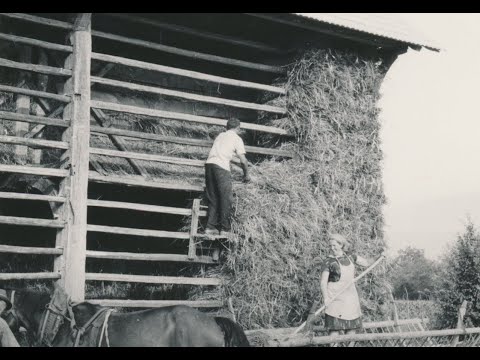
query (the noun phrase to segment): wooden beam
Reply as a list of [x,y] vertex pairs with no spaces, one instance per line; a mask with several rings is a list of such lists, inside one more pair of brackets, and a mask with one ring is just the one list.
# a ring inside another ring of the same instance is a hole
[[136,275],[124,274],[93,273],[86,273],[86,280],[107,281],[130,282],[144,283],[163,284],[174,284],[189,285],[212,286],[217,286],[222,284],[221,279],[215,278],[197,278],[181,277],[159,276]]
[[65,106],[64,117],[71,117],[71,126],[63,135],[63,140],[70,142],[69,158],[70,166],[70,176],[60,183],[60,195],[65,196],[67,201],[60,209],[61,218],[65,220],[67,224],[63,230],[57,233],[57,247],[65,248],[65,255],[55,263],[55,269],[63,274],[61,283],[73,301],[83,301],[85,296],[85,274],[87,226],[87,209],[88,187],[90,124],[90,106],[91,96],[90,85],[92,40],[90,31],[91,25],[91,13],[79,13],[76,17],[70,38],[73,48],[73,53],[67,57],[65,67],[71,70],[72,77],[66,81],[64,89],[66,93],[71,95],[72,99],[71,103]]
[[[21,94],[16,95],[16,113],[29,115],[31,102],[30,97]],[[17,158],[17,163],[21,163],[24,164],[28,162],[28,148],[22,145],[16,145],[14,148],[15,155]],[[32,60],[32,48],[28,46],[23,46],[19,49],[18,60],[24,63],[30,63]],[[29,123],[17,122],[14,125],[15,136],[23,137],[25,133],[29,131]],[[30,75],[20,71],[17,78],[18,88],[25,86],[30,82]]]
[[255,70],[269,72],[276,74],[285,74],[286,70],[281,67],[256,63],[230,58],[188,50],[156,43],[149,41],[141,40],[99,31],[93,31],[92,34],[95,37],[111,40],[149,49],[160,51],[197,60],[207,61],[231,66],[235,66]]
[[[37,90],[41,91],[46,92],[48,87],[49,75],[37,75]],[[40,116],[44,116],[48,113],[44,111],[44,110],[41,104],[44,103],[48,103],[45,99],[40,97],[36,97],[35,99],[37,103],[34,109],[34,114]],[[44,49],[38,49],[38,64],[43,65],[48,65],[48,55]],[[43,152],[41,149],[33,150],[33,158],[32,162],[35,164],[41,164],[42,156]],[[43,132],[40,132],[38,135],[39,139],[43,137]],[[70,97],[68,100],[70,101]]]
[[[38,136],[44,129],[46,125],[42,124],[40,124],[31,129],[25,136],[27,138],[32,138]],[[61,105],[47,116],[49,118],[54,118],[62,113],[64,109],[64,105]],[[38,103],[42,104],[42,101]]]
[[111,176],[104,176],[97,174],[93,172],[90,172],[89,179],[90,181],[98,183],[118,184],[141,187],[155,188],[186,191],[199,192],[204,192],[204,187],[202,186],[186,184],[176,184],[166,183],[158,181],[147,181],[142,178],[134,177],[132,176],[128,178],[127,177]]
[[73,24],[65,22],[52,19],[35,16],[21,13],[0,13],[0,16],[26,21],[43,25],[60,28],[69,30],[73,28]]
[[222,301],[207,300],[203,301],[195,301],[173,300],[137,300],[103,299],[89,299],[85,301],[87,301],[90,303],[110,307],[119,307],[142,308],[158,308],[162,307],[183,305],[196,308],[219,308],[224,306]]
[[67,128],[70,124],[70,120],[71,119],[67,118],[63,120],[31,115],[22,114],[14,113],[7,111],[0,111],[0,119],[25,122],[32,123],[48,125],[62,127]]
[[31,139],[22,137],[8,136],[4,135],[0,135],[0,143],[9,144],[22,145],[29,146],[33,148],[49,148],[64,149],[68,149],[68,145],[69,146],[67,142],[55,141],[39,139]]
[[[123,209],[140,211],[145,212],[159,213],[179,215],[186,216],[192,216],[192,210],[187,208],[170,207],[154,205],[141,204],[135,203],[114,201],[98,200],[89,199],[86,204],[91,207],[99,207],[106,208]],[[200,211],[199,214],[201,216],[206,216],[206,211]]]
[[61,76],[67,77],[71,75],[71,70],[65,69],[54,67],[42,65],[32,64],[28,64],[14,61],[2,58],[0,58],[0,66],[27,71],[44,74],[48,75]]
[[205,161],[201,160],[187,159],[185,158],[171,157],[159,155],[142,153],[123,151],[112,150],[108,149],[94,148],[90,149],[91,154],[94,154],[119,158],[135,159],[139,160],[159,162],[174,164],[179,165],[183,165],[199,167],[204,167]]
[[[86,254],[88,258],[113,259],[120,260],[148,261],[171,262],[185,262],[194,263],[211,264],[215,264],[211,257],[205,256],[197,256],[191,259],[187,255],[175,254],[151,254],[139,253],[119,252],[115,252],[95,251],[87,250]],[[1,252],[1,246],[0,249]]]
[[42,91],[30,90],[30,89],[11,86],[4,85],[0,85],[0,91],[8,92],[25,95],[36,97],[52,99],[57,101],[67,103],[71,101],[70,97],[63,95],[55,94]]
[[92,83],[94,83],[131,90],[180,98],[184,99],[210,103],[241,108],[274,113],[281,114],[285,114],[287,109],[274,106],[252,103],[215,97],[201,95],[179,91],[144,85],[109,79],[104,78],[92,77]]
[[188,77],[194,79],[213,82],[215,83],[246,88],[266,91],[286,95],[286,89],[269,85],[233,79],[187,70],[160,65],[116,56],[98,53],[92,53],[92,59],[95,60],[139,68],[145,70],[149,70],[181,76]]
[[62,249],[52,248],[32,247],[16,246],[0,245],[0,253],[4,253],[27,254],[50,255],[60,255],[64,254]]
[[0,216],[0,224],[27,226],[43,227],[52,228],[59,228],[57,229],[63,228],[65,225],[64,221],[46,219],[28,218],[24,217],[4,216]]
[[27,166],[13,165],[8,165],[0,164],[0,172],[16,173],[21,174],[37,175],[57,177],[66,177],[69,175],[69,171],[62,169],[58,169],[38,167]]
[[42,280],[50,279],[54,280],[59,279],[61,278],[61,274],[53,272],[42,272],[38,273],[0,273],[0,280],[2,281],[13,280]]
[[195,236],[197,232],[198,228],[199,217],[200,207],[200,199],[194,199],[193,201],[192,210],[192,214],[190,230],[189,236],[188,259],[193,260],[196,256],[196,249]]
[[162,21],[154,20],[128,14],[109,13],[105,15],[122,19],[129,20],[134,22],[153,26],[162,29],[175,32],[183,33],[189,35],[219,42],[223,42],[231,45],[247,47],[258,50],[278,54],[284,54],[283,50],[270,46],[266,44],[247,40],[210,32],[203,30],[195,29],[175,24],[166,23]]
[[29,45],[45,49],[66,52],[72,52],[72,46],[62,45],[54,43],[44,41],[31,38],[18,36],[10,34],[0,33],[0,40],[5,40],[20,44]]
[[[145,167],[133,159],[127,157],[127,160],[134,170],[136,172],[146,178],[149,178],[148,172]],[[91,109],[94,118],[98,124],[103,128],[106,121],[107,121],[107,117],[101,110],[97,109]],[[114,145],[119,149],[123,151],[127,151],[126,142],[120,137],[113,135],[108,135],[109,138]],[[112,65],[111,63],[107,65]]]
[[[125,105],[115,103],[91,100],[91,106],[98,109],[109,110],[113,111],[130,113],[140,115],[186,121],[219,126],[226,126],[228,120],[217,118],[193,115],[184,113],[150,109],[141,107]],[[286,130],[269,126],[260,125],[242,122],[240,127],[243,129],[252,130],[256,131],[288,136],[290,135]]]
[[[203,147],[211,147],[214,141],[189,138],[174,137],[142,132],[112,128],[104,128],[96,126],[92,126],[91,129],[92,133],[109,134],[126,137],[133,138],[156,141]],[[293,157],[293,153],[289,151],[284,150],[249,146],[245,146],[247,153],[252,153],[266,155],[278,156],[290,158]]]
[[188,233],[180,232],[175,232],[158,230],[138,229],[134,228],[118,227],[98,225],[92,225],[88,224],[87,227],[87,231],[92,232],[97,232],[114,234],[147,237],[163,238],[176,239],[189,239]]
[[20,193],[8,192],[0,192],[0,199],[14,199],[19,200],[40,201],[44,201],[53,202],[64,203],[66,198],[55,196],[44,195],[34,194]]

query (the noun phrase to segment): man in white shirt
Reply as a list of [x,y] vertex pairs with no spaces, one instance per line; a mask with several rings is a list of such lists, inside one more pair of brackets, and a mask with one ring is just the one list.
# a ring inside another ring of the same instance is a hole
[[207,225],[205,233],[209,235],[228,235],[230,228],[230,220],[232,201],[232,186],[230,162],[236,155],[240,160],[244,175],[244,182],[250,181],[248,170],[248,163],[245,155],[246,153],[243,141],[239,135],[240,131],[240,121],[237,119],[230,119],[227,123],[227,130],[217,136],[211,149],[205,167],[206,191],[206,196],[208,204],[208,216]]

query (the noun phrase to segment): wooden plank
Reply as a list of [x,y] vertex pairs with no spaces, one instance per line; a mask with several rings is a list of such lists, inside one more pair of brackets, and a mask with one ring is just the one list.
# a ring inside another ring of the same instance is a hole
[[53,280],[61,278],[61,274],[53,272],[41,272],[39,273],[0,273],[0,280],[2,281],[13,280],[32,280],[51,279]]
[[34,64],[28,64],[14,61],[2,58],[0,58],[0,66],[27,71],[44,74],[48,75],[63,76],[67,76],[65,77],[71,76],[71,71],[66,69],[42,65]]
[[119,14],[112,13],[104,15],[132,21],[139,23],[153,26],[165,30],[187,34],[192,36],[225,43],[252,48],[257,50],[279,54],[284,54],[283,50],[271,46],[267,44],[252,41],[210,32],[203,30],[195,29],[175,24],[166,23],[162,21],[154,20],[128,14]]
[[201,263],[204,264],[215,264],[211,257],[205,256],[197,256],[191,259],[187,255],[175,254],[156,254],[142,253],[120,252],[115,252],[95,251],[87,250],[86,254],[88,258],[113,259],[120,260],[148,261],[175,262]]
[[[29,133],[25,134],[26,139],[27,138],[32,138],[38,136],[44,129],[46,125],[41,124],[36,126],[29,131]],[[64,105],[62,105],[58,107],[46,117],[50,118],[54,118],[62,113],[64,109]]]
[[21,174],[38,175],[46,176],[61,177],[65,177],[69,175],[69,171],[62,169],[45,168],[28,166],[12,165],[8,165],[0,164],[0,172],[17,173]]
[[133,176],[128,178],[127,177],[111,176],[104,176],[97,174],[93,172],[90,172],[89,179],[90,181],[100,183],[119,184],[142,187],[167,189],[197,192],[204,192],[204,186],[193,185],[187,184],[176,184],[166,183],[158,181],[147,181],[142,178],[134,177]]
[[72,52],[73,49],[72,46],[63,45],[44,41],[26,37],[18,36],[10,34],[0,33],[0,40],[4,40],[11,41],[15,43],[29,45],[45,49],[66,52]]
[[[125,105],[115,103],[91,100],[91,106],[98,109],[99,109],[143,115],[155,117],[172,119],[220,126],[226,126],[228,120],[216,118],[194,115],[183,113],[150,109],[141,107]],[[243,129],[251,130],[275,134],[282,135],[290,135],[286,130],[269,126],[260,125],[242,122],[240,127]]]
[[105,233],[126,235],[148,237],[164,238],[175,239],[189,239],[188,233],[182,232],[175,232],[158,230],[138,229],[134,228],[118,227],[98,225],[93,225],[89,224],[87,227],[87,231],[92,232],[98,232]]
[[199,167],[204,167],[205,161],[201,160],[187,159],[185,158],[171,157],[159,155],[142,153],[124,151],[120,151],[108,149],[94,148],[90,148],[90,153],[100,155],[120,158],[135,159],[149,161],[160,162],[181,165],[185,165]]
[[171,74],[221,84],[265,91],[276,93],[284,95],[286,91],[284,88],[263,84],[239,80],[212,75],[203,73],[155,64],[116,56],[98,53],[92,53],[92,59],[102,61],[128,66],[139,68],[144,70],[148,70]]
[[287,109],[274,106],[246,102],[221,98],[208,96],[161,88],[152,86],[148,86],[110,79],[96,77],[92,77],[91,82],[95,83],[126,89],[155,94],[163,95],[185,99],[216,104],[230,106],[234,107],[281,114],[285,114]]
[[91,13],[78,13],[75,19],[74,30],[70,37],[74,52],[67,57],[65,67],[72,68],[72,77],[66,81],[64,91],[72,96],[72,102],[64,107],[64,117],[68,116],[72,119],[70,128],[63,133],[62,139],[70,143],[70,149],[68,153],[70,166],[70,176],[60,184],[60,194],[67,198],[67,204],[61,207],[61,218],[65,219],[67,223],[65,229],[57,233],[57,247],[65,247],[65,255],[61,263],[57,262],[56,271],[60,270],[62,274],[62,284],[73,301],[83,301],[85,294],[85,275],[87,227],[87,210],[88,188],[89,159],[90,125],[90,108],[91,94],[90,83],[91,65],[90,56],[92,47],[91,30]]
[[31,139],[22,137],[10,136],[0,135],[0,143],[9,144],[22,145],[29,146],[35,148],[49,148],[64,149],[68,149],[68,144],[67,142],[38,139]]
[[0,253],[4,253],[27,254],[50,255],[60,255],[64,254],[62,249],[53,248],[31,247],[18,246],[0,245]]
[[73,29],[73,24],[65,22],[47,18],[30,15],[22,13],[0,13],[0,16],[16,19],[44,25],[54,27],[65,29]]
[[188,259],[194,259],[196,256],[196,251],[195,234],[197,233],[198,227],[200,207],[200,199],[194,199],[193,201],[192,210],[192,214],[190,230],[189,236]]
[[[88,206],[95,207],[111,208],[122,209],[135,210],[145,212],[161,213],[179,215],[188,216],[192,216],[192,210],[185,208],[171,207],[152,205],[124,202],[115,201],[95,200],[90,199],[86,202]],[[206,211],[200,211],[199,216],[206,216]]]
[[46,219],[28,218],[24,217],[4,216],[0,216],[0,224],[27,226],[43,227],[52,228],[63,228],[65,224],[63,221]]
[[120,274],[96,273],[86,273],[86,280],[105,281],[132,282],[142,283],[165,284],[197,285],[206,286],[217,286],[222,284],[221,279],[215,278],[199,278],[181,277],[159,276],[140,275]]
[[197,308],[219,308],[224,306],[223,301],[215,301],[211,300],[199,301],[175,300],[137,300],[103,299],[86,299],[90,303],[110,307],[119,307],[142,308],[157,308],[169,306],[175,306],[182,305]]
[[95,37],[111,40],[149,49],[160,51],[197,60],[207,61],[230,66],[233,66],[260,71],[268,72],[276,74],[285,74],[286,70],[281,67],[257,63],[241,60],[189,50],[138,39],[123,36],[99,31],[93,31],[92,34]]
[[30,89],[11,86],[4,85],[0,85],[0,91],[9,92],[19,94],[27,95],[37,97],[46,98],[58,101],[67,103],[71,100],[68,96],[50,93],[42,91],[30,90]]
[[63,203],[65,202],[65,198],[57,196],[53,196],[36,194],[18,193],[10,192],[0,192],[0,199],[14,199],[19,200],[42,201],[46,201],[50,202]]
[[[149,176],[147,171],[145,167],[133,159],[127,157],[127,160],[134,170],[136,172],[146,178]],[[102,128],[107,120],[107,117],[101,110],[97,109],[91,109],[94,119]],[[127,151],[127,145],[124,140],[120,137],[113,135],[108,135],[109,138],[114,145],[119,149],[123,151]],[[109,64],[107,65],[113,65]]]
[[14,113],[7,111],[0,111],[0,119],[15,121],[19,121],[24,122],[41,124],[62,127],[66,128],[69,127],[70,121],[68,118],[63,120],[50,118],[39,116],[30,115]]
[[[174,137],[142,132],[112,128],[104,128],[96,126],[91,126],[92,133],[107,134],[140,139],[164,142],[203,147],[210,147],[213,145],[213,141],[188,138]],[[245,146],[246,152],[251,153],[285,157],[289,158],[293,157],[293,153],[289,151],[284,150],[249,146]]]

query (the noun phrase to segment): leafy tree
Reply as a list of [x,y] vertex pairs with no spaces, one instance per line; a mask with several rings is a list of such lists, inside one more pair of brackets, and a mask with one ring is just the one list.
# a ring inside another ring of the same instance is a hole
[[435,288],[438,282],[437,275],[437,263],[426,258],[423,250],[417,249],[412,247],[408,247],[400,250],[398,256],[392,261],[390,274],[390,278],[393,288],[393,296],[398,299],[401,298],[413,300],[422,299],[431,299],[435,292]]
[[480,326],[480,234],[471,221],[469,221],[466,226],[464,233],[458,236],[457,240],[453,245],[445,256],[442,262],[442,278],[441,285],[437,293],[437,300],[441,308],[441,316],[440,321],[444,327],[456,327],[458,308],[464,300],[468,301],[467,312],[464,319],[464,323],[468,326]]

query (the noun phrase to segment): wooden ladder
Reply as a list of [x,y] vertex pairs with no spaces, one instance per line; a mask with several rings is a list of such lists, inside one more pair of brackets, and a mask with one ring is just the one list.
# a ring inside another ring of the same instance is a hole
[[[189,236],[189,242],[188,259],[193,260],[197,256],[196,254],[197,248],[209,249],[213,249],[212,256],[212,260],[216,262],[219,260],[220,254],[224,245],[224,241],[228,240],[226,236],[214,235],[199,234],[198,229],[199,219],[201,215],[201,208],[207,208],[209,207],[200,205],[201,199],[194,199],[192,207],[192,211],[190,231]],[[212,246],[206,247],[202,247],[202,242],[210,242]]]

